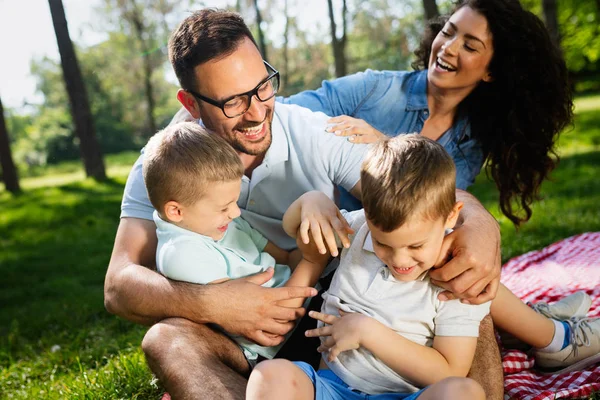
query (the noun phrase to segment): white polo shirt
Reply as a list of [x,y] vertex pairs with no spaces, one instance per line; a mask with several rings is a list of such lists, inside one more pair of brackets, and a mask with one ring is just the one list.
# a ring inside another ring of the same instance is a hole
[[[240,197],[238,202],[243,218],[268,239],[277,245],[287,250],[295,248],[295,240],[289,237],[282,228],[283,215],[292,202],[308,191],[317,190],[323,192],[333,200],[335,187],[339,185],[350,191],[360,180],[360,166],[368,145],[352,144],[344,137],[339,137],[324,131],[328,117],[322,113],[316,113],[300,106],[275,103],[275,110],[272,125],[272,143],[262,163],[253,171],[252,178],[243,177]],[[143,179],[142,168],[144,154],[142,149],[142,153],[134,165],[127,181],[121,207],[121,217],[131,217],[152,220],[153,208],[149,200]]]

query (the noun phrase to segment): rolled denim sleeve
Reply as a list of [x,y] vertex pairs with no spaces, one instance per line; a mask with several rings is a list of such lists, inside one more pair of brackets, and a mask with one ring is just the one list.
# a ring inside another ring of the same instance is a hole
[[319,111],[329,116],[349,115],[353,115],[355,112],[374,89],[376,86],[377,75],[371,69],[366,71],[335,79],[323,81],[321,87],[316,90],[307,90],[286,98],[278,97],[277,100],[286,104],[294,104],[302,106],[314,111]]

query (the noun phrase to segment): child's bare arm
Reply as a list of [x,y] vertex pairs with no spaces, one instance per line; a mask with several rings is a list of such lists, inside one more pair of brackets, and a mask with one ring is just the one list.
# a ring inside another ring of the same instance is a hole
[[368,350],[385,364],[400,375],[420,386],[430,385],[450,376],[465,377],[469,370],[474,356],[477,337],[442,337],[438,336],[434,338],[433,348],[421,345],[407,339],[371,317],[357,313],[341,313],[341,317],[314,312],[310,312],[311,317],[321,320],[328,325],[306,332],[307,336],[329,336],[319,348],[320,352],[328,351],[327,356],[329,360],[335,359],[340,352],[355,349],[362,347]]
[[[297,243],[302,254],[302,258],[294,269],[289,279],[284,286],[289,287],[314,287],[322,274],[330,258],[329,253],[321,254],[316,247],[313,240],[308,244],[304,244],[302,241],[297,239]],[[304,299],[290,299],[277,304],[289,307],[300,307],[304,303]]]
[[270,241],[268,241],[266,246],[264,247],[263,251],[271,255],[275,260],[277,264],[289,265],[290,257],[290,253],[287,251],[279,247]]
[[313,239],[318,249],[321,254],[326,254],[328,250],[333,256],[337,256],[338,252],[338,247],[334,233],[336,233],[340,239],[343,246],[348,248],[349,244],[348,234],[352,233],[353,231],[348,224],[333,201],[323,193],[316,191],[312,191],[304,194],[291,205],[286,212],[283,218],[283,227],[287,234],[293,237],[299,236],[303,243],[308,244]]

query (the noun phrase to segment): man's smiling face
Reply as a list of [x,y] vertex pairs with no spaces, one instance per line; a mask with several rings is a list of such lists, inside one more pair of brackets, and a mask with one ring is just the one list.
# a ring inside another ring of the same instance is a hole
[[[204,96],[219,101],[252,90],[269,75],[259,51],[251,40],[244,38],[234,52],[222,58],[215,59],[197,66],[195,70],[196,80],[198,84],[196,91]],[[202,101],[198,99],[200,117],[207,129],[223,137],[240,153],[256,156],[264,155],[269,148],[272,140],[271,125],[275,101],[274,97],[264,102],[253,97],[249,109],[242,115],[232,118],[226,117],[220,108]]]

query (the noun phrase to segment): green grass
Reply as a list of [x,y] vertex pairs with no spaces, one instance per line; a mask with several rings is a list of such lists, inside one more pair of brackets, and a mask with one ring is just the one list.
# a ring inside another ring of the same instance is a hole
[[[83,178],[80,165],[69,163],[53,166],[43,176],[23,179],[24,193],[15,197],[0,189],[0,366],[0,399],[159,399],[162,393],[145,364],[140,347],[145,328],[109,315],[103,308],[103,282],[118,221],[121,195],[128,170],[137,156],[136,152],[107,157],[108,172],[113,179],[101,184]],[[497,195],[494,186],[481,175],[472,190],[500,221],[503,240],[503,260],[544,246],[566,237],[588,231],[600,231],[600,182],[597,178],[600,174],[600,96],[582,98],[577,104],[577,117],[574,129],[562,135],[560,145],[562,160],[551,180],[543,185],[543,200],[535,205],[533,219],[517,232],[497,210]],[[600,399],[597,393],[589,399]]]

